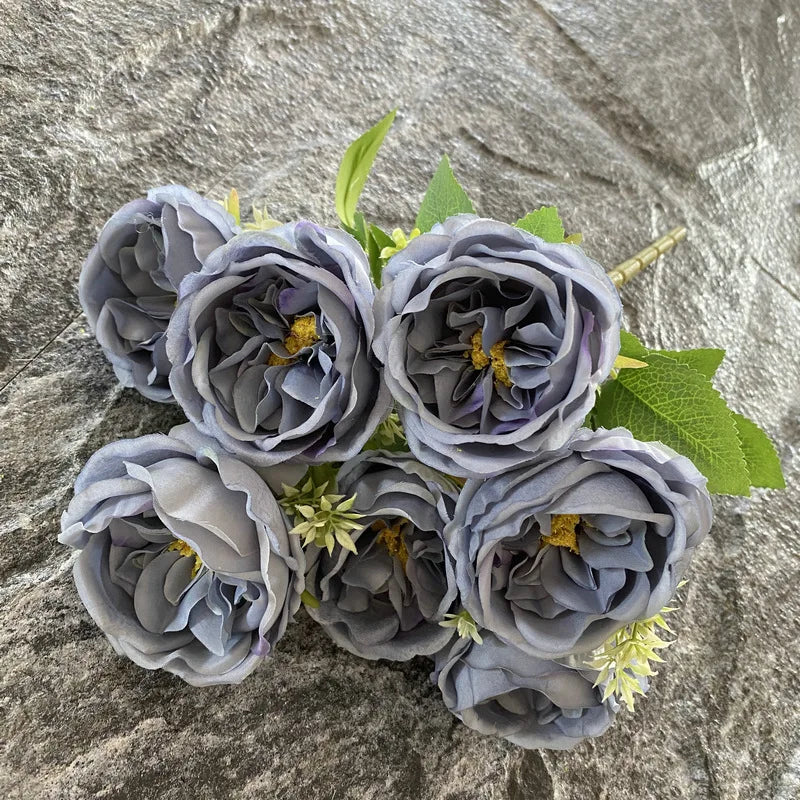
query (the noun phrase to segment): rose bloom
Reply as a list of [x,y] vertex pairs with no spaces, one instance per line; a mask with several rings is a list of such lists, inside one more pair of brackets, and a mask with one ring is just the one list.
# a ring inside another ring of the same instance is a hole
[[385,380],[398,407],[410,448],[420,460],[446,473],[465,477],[495,474],[530,458],[537,451],[562,447],[594,404],[596,387],[608,376],[618,352],[621,308],[618,293],[602,268],[572,244],[551,244],[512,225],[461,214],[435,226],[390,259],[383,273],[383,285],[376,299],[376,353],[385,367]]
[[129,202],[107,222],[82,268],[79,281],[79,297],[90,326],[121,383],[156,401],[173,401],[168,382],[170,365],[166,355],[164,334],[174,308],[180,282],[187,274],[197,271],[210,253],[231,238],[238,229],[234,219],[217,203],[207,200],[184,186],[166,186],[149,190],[147,197]]
[[595,673],[549,660],[537,659],[487,632],[481,644],[460,638],[437,654],[432,679],[438,685],[447,708],[469,727],[481,733],[498,736],[524,748],[571,749],[585,738],[599,736],[611,725],[619,706],[613,697],[603,702],[601,689],[593,686]]
[[546,658],[594,649],[625,624],[652,616],[670,601],[696,547],[712,526],[712,509],[704,478],[690,461],[659,443],[641,443],[623,428],[611,430],[581,430],[564,449],[541,454],[527,464],[484,481],[467,480],[445,537],[456,562],[457,579],[464,606],[479,624],[531,655]]
[[[295,537],[288,536],[287,521],[268,486],[255,471],[224,452],[212,441],[183,424],[167,435],[156,434],[108,444],[92,456],[75,482],[75,496],[63,516],[60,542],[81,550],[74,566],[74,578],[83,604],[119,654],[148,669],[164,668],[196,686],[239,682],[255,668],[261,657],[270,653],[298,607],[303,589],[304,555]],[[302,468],[283,467],[278,481],[302,472]]]
[[374,328],[372,305],[374,292],[364,251],[347,233],[299,221],[268,231],[241,234],[208,258],[202,272],[188,277],[181,286],[181,297],[168,331],[168,355],[174,366],[169,380],[174,394],[190,420],[228,450],[254,466],[267,466],[296,458],[309,463],[344,460],[356,454],[389,410],[390,398],[370,349]]
[[442,541],[443,529],[452,516],[457,496],[457,488],[439,474],[416,461],[408,453],[367,452],[344,464],[338,475],[338,494],[357,497],[351,510],[365,515],[357,522],[365,527],[352,535],[357,554],[337,544],[331,554],[320,548],[310,555],[306,579],[307,588],[320,602],[319,608],[307,607],[308,613],[321,624],[336,643],[357,655],[372,659],[406,660],[418,655],[431,655],[445,645],[453,635],[453,629],[439,626],[458,595],[452,564]]

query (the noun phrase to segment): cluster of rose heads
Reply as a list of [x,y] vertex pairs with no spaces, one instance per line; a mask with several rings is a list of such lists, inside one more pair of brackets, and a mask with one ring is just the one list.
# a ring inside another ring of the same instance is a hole
[[551,244],[508,224],[467,215],[454,216],[413,240],[387,262],[380,290],[373,284],[365,252],[349,234],[304,221],[244,233],[222,207],[182,187],[169,186],[125,206],[108,221],[80,276],[80,297],[91,326],[121,382],[151,399],[179,403],[189,421],[169,432],[109,444],[91,457],[76,482],[74,497],[63,517],[60,541],[80,550],[73,570],[81,600],[117,651],[147,669],[164,668],[194,685],[239,682],[274,648],[301,603],[337,644],[363,658],[403,660],[429,655],[446,707],[469,727],[527,747],[565,748],[608,729],[620,705],[590,663],[595,651],[626,625],[652,617],[672,598],[695,549],[711,527],[712,512],[705,479],[690,461],[658,443],[639,442],[628,431],[581,428],[618,355],[621,306],[616,290],[602,269],[573,244]]

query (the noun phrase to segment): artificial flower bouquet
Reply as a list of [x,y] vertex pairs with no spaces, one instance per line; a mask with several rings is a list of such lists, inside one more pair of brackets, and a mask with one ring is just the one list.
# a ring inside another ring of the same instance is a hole
[[478,217],[444,157],[421,204],[414,231],[387,234],[357,211],[357,203],[378,149],[394,118],[394,111],[351,145],[343,158],[335,191],[340,230],[301,220],[282,224],[255,208],[252,222],[242,224],[235,191],[218,204],[178,185],[161,187],[126,205],[107,222],[80,275],[80,299],[92,329],[120,380],[153,401],[178,403],[189,421],[166,433],[110,443],[92,456],[76,481],[74,498],[63,516],[60,541],[79,550],[73,571],[80,598],[116,651],[148,669],[166,669],[195,686],[240,682],[276,647],[301,604],[337,644],[362,658],[400,660],[428,656],[446,708],[470,727],[526,747],[566,748],[606,730],[620,708],[646,692],[671,630],[665,617],[697,547],[712,527],[711,492],[747,495],[751,486],[780,488],[784,484],[774,447],[755,424],[730,410],[710,382],[724,355],[721,350],[652,351],[622,329],[619,285],[683,237],[680,229],[608,274],[585,253],[579,235],[566,236],[555,208],[543,207],[512,224]]

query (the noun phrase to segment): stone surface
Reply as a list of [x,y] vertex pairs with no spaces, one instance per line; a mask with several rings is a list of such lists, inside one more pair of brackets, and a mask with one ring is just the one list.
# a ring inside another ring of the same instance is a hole
[[[675,2],[555,0],[417,3],[382,0],[256,2],[73,0],[5,0],[0,38],[0,537],[0,793],[15,798],[470,798],[696,798],[792,800],[800,795],[800,683],[796,656],[799,630],[800,302],[798,291],[800,170],[800,11],[792,0]],[[729,354],[717,382],[734,407],[756,418],[778,443],[790,490],[718,499],[715,529],[699,552],[677,620],[680,635],[647,700],[603,737],[570,753],[529,753],[467,731],[444,712],[423,659],[404,665],[364,662],[336,649],[302,612],[274,658],[241,687],[196,691],[165,674],[147,673],[118,658],[82,609],[70,578],[70,556],[56,541],[58,522],[79,468],[96,448],[114,439],[167,428],[181,416],[120,389],[79,313],[75,284],[80,264],[106,216],[149,186],[178,180],[216,197],[235,184],[246,200],[265,201],[279,220],[305,215],[332,224],[334,171],[346,144],[394,104],[401,111],[365,193],[363,211],[387,226],[409,226],[438,155],[444,150],[482,213],[511,221],[542,202],[559,204],[570,230],[584,231],[587,250],[609,267],[679,221],[690,227],[690,241],[623,291],[629,325],[653,346],[726,346]]]

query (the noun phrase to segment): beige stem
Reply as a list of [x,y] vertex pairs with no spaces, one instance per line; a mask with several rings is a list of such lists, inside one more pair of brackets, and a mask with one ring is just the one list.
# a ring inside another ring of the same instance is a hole
[[678,226],[662,237],[655,241],[631,258],[621,263],[607,274],[618,289],[634,277],[647,266],[670,250],[686,238],[687,232],[685,226]]

